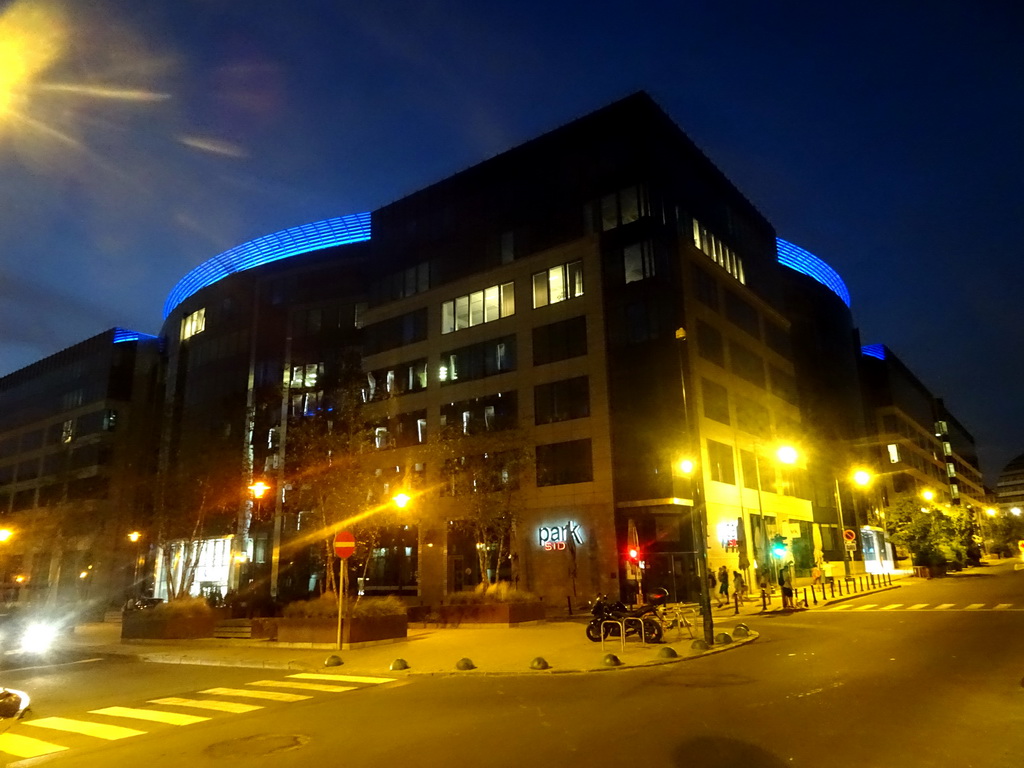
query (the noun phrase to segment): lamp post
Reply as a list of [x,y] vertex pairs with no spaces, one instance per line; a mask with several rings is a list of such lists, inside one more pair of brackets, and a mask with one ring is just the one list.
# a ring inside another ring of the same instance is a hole
[[132,586],[132,592],[138,597],[140,593],[138,585],[138,573],[140,557],[140,551],[141,547],[140,543],[142,534],[138,531],[133,531],[126,536],[135,545],[134,556],[134,562]]
[[[838,528],[839,534],[841,538],[845,529],[844,513],[842,506],[841,490],[838,475],[834,480],[834,490],[836,505]],[[866,469],[858,468],[853,471],[850,476],[853,483],[861,487],[867,487],[873,481],[874,475]],[[851,577],[851,561],[850,552],[844,540],[842,553],[846,580]],[[854,527],[856,531],[859,527],[856,505],[854,503]]]

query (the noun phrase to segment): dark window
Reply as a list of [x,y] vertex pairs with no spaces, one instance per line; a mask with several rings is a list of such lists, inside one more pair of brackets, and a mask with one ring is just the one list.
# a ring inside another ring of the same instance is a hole
[[730,424],[729,406],[727,388],[717,383],[702,377],[703,405],[704,413],[706,417],[725,424]]
[[789,333],[786,328],[766,318],[764,322],[765,338],[767,345],[774,351],[780,355],[787,358],[791,358],[791,349]]
[[697,322],[697,342],[698,352],[701,357],[724,368],[725,364],[725,350],[723,338],[720,330],[702,321]]
[[7,465],[0,465],[0,485],[3,485],[12,483],[14,479],[14,465],[9,464]]
[[659,320],[659,313],[660,309],[657,303],[653,301],[636,301],[627,305],[625,309],[626,318],[626,338],[629,343],[638,343],[658,338],[660,325]]
[[367,326],[365,338],[365,354],[373,354],[427,339],[427,311],[425,307],[412,312]]
[[893,434],[899,432],[899,425],[896,416],[893,414],[884,414],[882,418],[883,430],[886,433]]
[[732,446],[708,439],[707,444],[710,475],[711,480],[735,485],[735,470]]
[[40,460],[36,458],[20,462],[17,468],[17,478],[19,482],[23,482],[27,480],[33,480],[39,477]]
[[441,405],[441,425],[460,429],[465,435],[513,428],[517,426],[518,415],[517,410],[517,391],[510,391]]
[[44,433],[42,428],[22,435],[19,449],[23,452],[37,449],[43,446]]
[[654,277],[656,273],[654,250],[649,240],[627,246],[623,252],[623,263],[625,283],[631,283]]
[[750,489],[757,489],[757,469],[754,452],[742,449],[740,451],[742,477],[743,487]]
[[734,324],[755,338],[761,339],[758,311],[743,299],[731,291],[727,291],[725,303],[727,318]]
[[742,396],[737,396],[736,400],[737,426],[742,430],[753,435],[768,436],[770,429],[770,418],[768,409],[761,403]]
[[757,354],[737,342],[730,342],[730,350],[731,366],[733,371],[742,378],[761,387],[766,386],[764,363],[763,359]]
[[586,417],[590,415],[588,377],[583,376],[536,386],[534,390],[535,410],[535,424],[540,425]]
[[693,265],[692,270],[696,297],[700,302],[713,309],[718,311],[720,307],[718,289],[718,284],[714,277],[708,272],[700,267]]
[[13,495],[12,511],[21,511],[33,508],[36,504],[36,489],[32,488],[19,491]]
[[590,439],[572,441],[536,446],[537,486],[549,486],[593,481],[593,472]]
[[409,413],[401,414],[393,421],[394,437],[394,444],[398,447],[404,447],[426,443],[426,410],[419,410]]
[[516,342],[514,334],[487,341],[443,353],[441,357],[442,372],[440,376],[442,386],[454,383],[481,378],[514,370],[516,369]]
[[797,385],[795,377],[778,367],[774,365],[769,364],[769,370],[771,378],[771,389],[772,393],[784,400],[794,405],[798,404],[799,398]]
[[587,354],[587,330],[585,315],[562,321],[533,328],[533,365],[541,365]]

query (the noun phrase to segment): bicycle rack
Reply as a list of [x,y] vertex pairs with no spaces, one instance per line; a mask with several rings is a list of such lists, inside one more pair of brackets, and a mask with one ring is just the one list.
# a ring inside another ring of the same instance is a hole
[[646,640],[644,630],[643,619],[636,617],[624,617],[620,619],[606,619],[601,621],[601,633],[602,651],[605,651],[605,643],[608,635],[605,632],[606,625],[613,625],[619,628],[620,649],[625,651],[626,631],[628,626],[635,622],[637,626],[637,632],[642,644],[646,645]]

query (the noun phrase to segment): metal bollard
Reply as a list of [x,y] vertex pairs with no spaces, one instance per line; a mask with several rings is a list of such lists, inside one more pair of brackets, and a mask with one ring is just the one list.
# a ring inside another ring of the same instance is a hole
[[762,589],[761,591],[762,603],[762,611],[767,611],[767,605],[766,598],[767,600],[766,590]]
[[831,598],[835,598],[835,581],[834,579],[830,582],[829,586],[830,590]]
[[808,604],[807,592],[807,588],[805,586],[803,589],[803,603],[805,608],[809,607]]
[[859,581],[859,591],[864,591],[864,581],[863,576],[859,576],[861,577],[858,577]]
[[[812,584],[811,591],[813,603],[817,606],[818,602],[815,586]],[[825,599],[824,594],[824,586],[822,583],[822,602]]]
[[843,583],[844,582],[840,581],[838,583],[840,596],[842,597],[843,595]]
[[740,597],[738,592],[734,594],[734,604],[735,608],[734,611],[734,615],[738,615],[739,613]]

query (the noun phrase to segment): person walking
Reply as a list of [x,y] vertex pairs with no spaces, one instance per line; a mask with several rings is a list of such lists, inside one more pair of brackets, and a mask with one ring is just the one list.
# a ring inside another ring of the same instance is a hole
[[728,568],[724,565],[719,568],[717,576],[719,585],[718,599],[720,608],[723,604],[728,607],[729,601],[729,590],[730,580]]
[[718,600],[716,589],[717,582],[714,570],[709,567],[707,573],[707,583],[709,596],[714,594]]
[[743,575],[738,571],[733,571],[733,585],[734,595],[742,602],[747,602],[747,589]]

